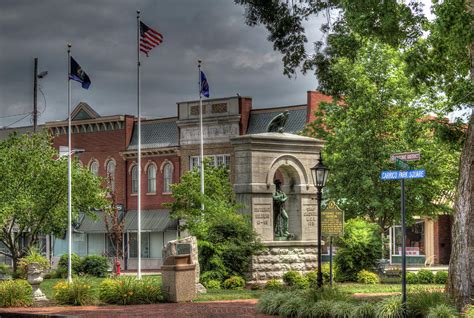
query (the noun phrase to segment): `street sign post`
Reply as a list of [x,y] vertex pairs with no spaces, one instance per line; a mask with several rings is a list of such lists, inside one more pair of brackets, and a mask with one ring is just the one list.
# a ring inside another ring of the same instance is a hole
[[402,153],[392,154],[390,160],[396,163],[397,168],[408,171],[382,171],[380,177],[383,180],[400,180],[401,186],[401,210],[402,218],[401,216],[402,230],[402,302],[405,318],[407,315],[407,301],[406,278],[406,220],[405,197],[405,179],[416,179],[425,177],[426,173],[425,169],[409,170],[409,165],[404,161],[415,161],[420,159],[420,152],[409,152],[407,153]]
[[397,158],[398,159],[405,161],[418,161],[421,157],[420,152],[416,151],[415,152],[411,152],[397,153],[391,155],[390,157],[390,161],[395,162]]
[[328,204],[325,210],[323,210],[321,215],[322,219],[321,230],[322,236],[329,237],[330,239],[330,249],[329,253],[330,257],[330,284],[332,287],[333,281],[333,276],[332,265],[333,253],[332,240],[333,236],[339,236],[343,235],[344,229],[344,213],[331,199]]

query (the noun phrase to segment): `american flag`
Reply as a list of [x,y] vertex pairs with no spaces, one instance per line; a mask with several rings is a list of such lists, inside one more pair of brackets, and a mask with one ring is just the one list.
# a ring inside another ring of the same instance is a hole
[[160,44],[163,40],[163,36],[160,33],[144,24],[144,23],[140,21],[140,51],[146,54],[147,58],[148,57],[148,53],[156,46]]

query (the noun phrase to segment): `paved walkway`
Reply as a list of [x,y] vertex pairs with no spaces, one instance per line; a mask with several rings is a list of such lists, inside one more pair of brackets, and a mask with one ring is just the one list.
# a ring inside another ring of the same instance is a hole
[[31,308],[6,308],[0,309],[0,317],[52,317],[56,316],[79,317],[121,318],[122,317],[168,317],[172,318],[185,317],[208,317],[212,318],[229,317],[237,318],[238,317],[254,317],[263,318],[276,317],[258,313],[255,308],[257,300],[250,300],[220,301],[209,302],[187,303],[170,303],[147,305],[121,306],[93,306],[71,307],[53,307]]

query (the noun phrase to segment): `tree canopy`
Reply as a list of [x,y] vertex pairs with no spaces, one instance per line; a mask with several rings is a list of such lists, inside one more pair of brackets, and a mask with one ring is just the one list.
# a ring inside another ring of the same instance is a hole
[[[58,151],[54,148],[48,133],[42,133],[18,135],[14,134],[7,139],[0,142],[0,240],[9,251],[1,253],[12,258],[15,267],[18,259],[24,256],[29,247],[37,244],[41,235],[53,234],[59,236],[64,235],[67,224],[68,209],[67,204],[67,157],[59,157]],[[103,208],[106,204],[105,191],[101,186],[101,180],[93,175],[86,169],[81,167],[78,162],[74,160],[72,174],[72,197],[73,217],[77,217],[79,212],[90,213],[93,208]]]

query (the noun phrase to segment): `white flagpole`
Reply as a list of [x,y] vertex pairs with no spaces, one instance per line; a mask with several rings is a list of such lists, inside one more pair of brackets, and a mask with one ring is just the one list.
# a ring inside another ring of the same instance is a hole
[[[201,60],[198,60],[198,64],[199,86],[199,92],[200,114],[200,183],[201,187],[200,188],[202,196],[204,196],[204,162],[203,141],[203,122],[202,124],[203,116],[202,95],[202,90],[201,69]],[[201,210],[204,210],[204,203],[202,203],[201,206]]]
[[137,10],[137,105],[138,121],[137,125],[138,129],[138,155],[137,153],[138,161],[138,166],[137,170],[138,176],[137,180],[138,184],[137,203],[137,213],[138,221],[137,228],[138,226],[137,235],[137,249],[138,255],[137,278],[141,280],[141,215],[141,117],[140,94],[140,10]]
[[71,74],[71,45],[72,44],[68,43],[68,91],[68,282],[72,282],[72,265],[71,261],[72,253],[72,184],[71,161],[71,153],[72,149],[71,144],[71,87],[69,75]]

